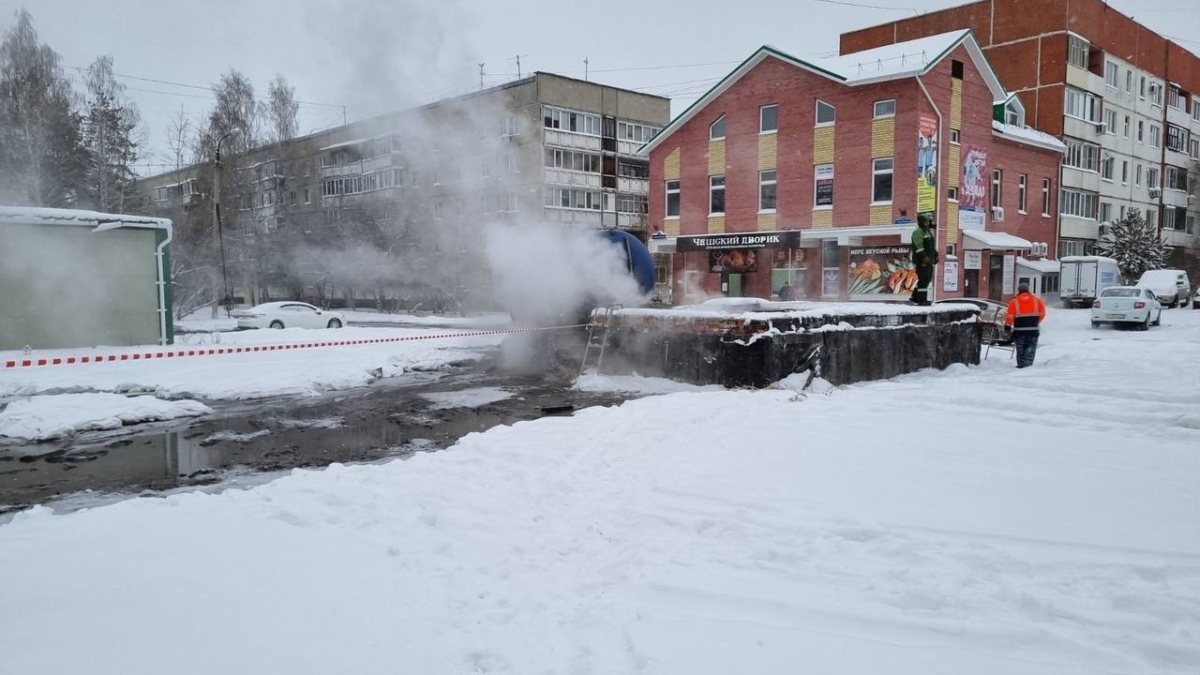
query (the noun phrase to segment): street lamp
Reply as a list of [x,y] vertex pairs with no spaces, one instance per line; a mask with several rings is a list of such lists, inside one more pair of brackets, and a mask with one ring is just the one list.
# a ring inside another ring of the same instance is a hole
[[233,302],[228,283],[226,257],[223,239],[223,231],[220,208],[221,166],[220,150],[221,145],[226,139],[235,134],[240,134],[240,130],[235,129],[224,134],[216,143],[214,167],[213,196],[214,219],[216,225],[215,232],[217,236],[220,253],[224,293],[223,303],[228,317],[232,308]]

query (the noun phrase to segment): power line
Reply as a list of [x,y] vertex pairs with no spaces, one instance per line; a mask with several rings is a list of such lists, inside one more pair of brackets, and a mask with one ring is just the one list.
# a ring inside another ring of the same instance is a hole
[[[144,77],[113,73],[115,77],[132,80],[205,91],[216,93],[216,89],[210,86],[205,86]],[[306,105],[342,109],[342,105],[331,104],[299,100],[295,103]],[[167,94],[171,92],[156,91],[126,87],[131,90]],[[86,72],[87,69],[77,66],[64,66],[80,72]],[[269,100],[269,96],[261,95],[254,96],[262,100]],[[185,96],[181,92],[175,95]],[[202,96],[194,96],[202,98],[210,98]]]
[[915,8],[909,7],[886,6],[848,2],[841,0],[810,0],[813,2],[842,6],[861,8],[866,8],[893,11],[911,11],[915,16],[920,14]]

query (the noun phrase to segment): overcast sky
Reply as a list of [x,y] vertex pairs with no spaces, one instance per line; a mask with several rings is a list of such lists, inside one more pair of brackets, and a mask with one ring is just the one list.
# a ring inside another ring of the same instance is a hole
[[[676,114],[761,44],[772,44],[796,54],[815,57],[837,53],[840,32],[959,4],[962,0],[789,0],[712,4],[695,0],[612,0],[584,3],[543,0],[427,0],[423,2],[386,0],[0,0],[0,28],[11,26],[13,12],[23,5],[31,11],[42,40],[58,51],[67,67],[84,67],[101,54],[112,54],[117,71],[142,112],[154,156],[144,161],[162,162],[168,116],[182,107],[191,117],[202,117],[210,102],[209,92],[181,85],[208,86],[232,66],[245,72],[262,94],[273,75],[280,72],[294,85],[301,100],[300,133],[341,123],[343,105],[351,121],[387,110],[477,89],[481,61],[488,86],[516,77],[518,54],[522,73],[541,70],[582,77],[586,56],[592,80],[669,96]],[[1163,34],[1189,39],[1181,45],[1200,52],[1200,0],[1110,0],[1111,5]]]

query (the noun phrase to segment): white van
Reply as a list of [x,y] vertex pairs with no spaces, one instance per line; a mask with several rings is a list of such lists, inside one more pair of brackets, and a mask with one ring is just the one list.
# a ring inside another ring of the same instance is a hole
[[1151,270],[1145,272],[1137,283],[1138,287],[1148,289],[1154,292],[1161,304],[1171,309],[1179,306],[1186,307],[1190,300],[1191,292],[1190,282],[1186,273],[1181,270]]
[[1065,308],[1080,307],[1090,307],[1105,289],[1122,284],[1118,262],[1114,259],[1097,256],[1067,256],[1060,259],[1060,298]]

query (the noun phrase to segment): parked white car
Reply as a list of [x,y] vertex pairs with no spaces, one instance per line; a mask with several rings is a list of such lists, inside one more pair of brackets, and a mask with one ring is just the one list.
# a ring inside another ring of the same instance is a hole
[[1192,300],[1192,305],[1193,309],[1200,310],[1200,288],[1198,288]]
[[295,302],[272,302],[261,304],[248,309],[231,311],[231,316],[237,319],[239,329],[258,328],[282,329],[287,328],[342,328],[346,322],[343,314],[322,310],[307,303]]
[[1144,273],[1136,285],[1154,291],[1160,303],[1170,308],[1186,306],[1192,294],[1190,283],[1186,272],[1179,270],[1162,270],[1151,270]]
[[1093,303],[1091,321],[1094,328],[1106,323],[1135,325],[1142,330],[1148,330],[1151,325],[1161,325],[1162,306],[1157,298],[1155,292],[1146,288],[1121,286],[1105,289]]

